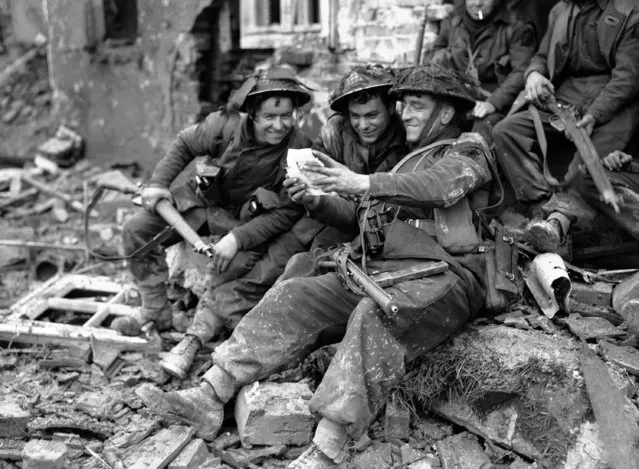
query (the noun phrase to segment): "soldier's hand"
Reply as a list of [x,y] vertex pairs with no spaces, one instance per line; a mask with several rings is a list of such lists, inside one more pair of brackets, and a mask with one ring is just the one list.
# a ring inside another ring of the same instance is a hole
[[162,199],[167,199],[173,204],[173,198],[171,193],[169,189],[156,187],[146,187],[142,189],[140,196],[141,198],[141,203],[144,208],[151,213],[155,213],[155,207],[158,202]]
[[527,99],[537,105],[540,105],[554,94],[554,87],[550,80],[538,72],[531,72],[526,79],[526,85],[525,87]]
[[284,180],[283,185],[287,191],[289,196],[294,202],[305,205],[307,208],[312,209],[316,208],[319,203],[320,196],[309,194],[307,186],[305,183],[296,178],[288,178]]
[[219,273],[221,273],[225,271],[232,260],[238,252],[238,245],[237,240],[232,233],[229,233],[214,245],[214,253],[211,262],[213,268]]
[[324,164],[324,167],[314,167],[313,171],[324,175],[324,178],[318,179],[313,183],[327,193],[334,192],[341,194],[360,195],[365,193],[370,188],[370,181],[369,176],[356,173],[352,171],[345,166],[335,161],[323,153],[313,150],[313,154]]
[[622,170],[625,165],[632,161],[632,156],[621,151],[615,151],[603,158],[602,163],[605,168],[610,171],[618,171]]
[[495,106],[491,103],[487,101],[478,101],[475,106],[473,112],[473,116],[478,119],[482,119],[488,115],[496,112]]
[[591,114],[585,114],[581,120],[577,123],[577,127],[579,128],[583,128],[586,132],[589,137],[591,135],[594,128],[595,123],[595,119],[593,115]]

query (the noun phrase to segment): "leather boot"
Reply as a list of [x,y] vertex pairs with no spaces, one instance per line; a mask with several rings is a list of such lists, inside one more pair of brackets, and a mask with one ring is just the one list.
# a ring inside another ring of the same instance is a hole
[[156,327],[160,331],[170,330],[172,323],[172,312],[169,303],[162,307],[155,309],[145,307],[141,307],[131,315],[121,316],[112,321],[110,328],[115,330],[126,336],[135,336],[140,335],[142,326],[149,322],[154,322]]
[[201,438],[208,441],[213,441],[222,425],[224,416],[224,404],[220,401],[211,385],[203,382],[200,386],[178,391],[164,393],[156,386],[149,384],[144,384],[137,389],[136,393],[147,407],[154,413],[162,417],[168,415],[181,421],[190,426],[194,427],[196,434]]
[[561,245],[562,239],[561,224],[556,220],[542,220],[538,219],[530,222],[526,230],[527,234],[526,239],[531,245],[541,253],[557,253]]
[[188,372],[198,351],[201,347],[201,342],[196,336],[188,334],[184,337],[181,342],[171,349],[171,350],[159,363],[160,367],[169,374],[180,379],[184,379]]

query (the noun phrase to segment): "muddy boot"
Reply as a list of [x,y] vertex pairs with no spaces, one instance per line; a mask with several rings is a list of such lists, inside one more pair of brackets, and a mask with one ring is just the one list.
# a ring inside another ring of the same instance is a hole
[[194,428],[197,435],[201,438],[208,441],[214,440],[222,424],[224,415],[224,405],[217,396],[212,386],[203,382],[200,386],[178,391],[174,391],[165,393],[155,386],[150,384],[144,384],[137,389],[136,393],[147,407],[154,413],[160,416],[170,416]]
[[160,362],[160,367],[169,374],[180,379],[184,379],[188,372],[198,351],[202,345],[200,341],[196,336],[187,334],[180,343],[175,346],[171,350]]
[[542,253],[557,253],[560,247],[562,240],[562,232],[560,222],[554,219],[549,220],[534,220],[530,222],[526,229],[526,240],[537,250]]
[[337,468],[339,464],[344,463],[349,455],[345,450],[346,445],[350,438],[346,432],[345,427],[326,418],[322,418],[319,423],[311,446],[287,467],[290,469],[318,469]]
[[126,336],[135,336],[140,335],[142,326],[149,322],[154,322],[157,329],[161,331],[169,330],[172,325],[172,312],[169,304],[167,303],[162,307],[157,309],[153,309],[146,307],[141,307],[131,315],[121,316],[112,321],[110,328],[115,330]]

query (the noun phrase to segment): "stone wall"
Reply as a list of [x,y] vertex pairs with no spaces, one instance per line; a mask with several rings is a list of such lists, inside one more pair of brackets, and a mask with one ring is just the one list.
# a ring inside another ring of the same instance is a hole
[[77,128],[87,139],[87,155],[90,160],[126,163],[136,162],[146,169],[152,167],[165,153],[178,130],[193,122],[199,110],[197,77],[194,68],[195,61],[193,39],[189,33],[197,16],[213,0],[163,0],[161,4],[154,0],[138,0],[138,38],[134,44],[115,46],[102,38],[99,31],[90,19],[95,17],[95,2],[72,0],[44,0],[47,7],[50,67],[55,109],[61,119]]

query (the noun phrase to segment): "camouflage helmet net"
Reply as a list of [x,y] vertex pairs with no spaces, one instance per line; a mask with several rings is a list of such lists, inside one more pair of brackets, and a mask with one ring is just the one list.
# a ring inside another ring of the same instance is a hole
[[348,100],[349,96],[359,92],[380,90],[387,91],[392,87],[395,79],[395,74],[391,68],[383,66],[379,64],[371,64],[364,66],[356,66],[341,79],[337,87],[331,95],[329,101],[332,110],[343,113],[347,111]]
[[406,93],[431,94],[453,102],[457,105],[467,109],[473,108],[477,99],[475,89],[480,85],[470,76],[436,64],[428,64],[404,69],[399,72],[396,83],[391,90],[392,94],[399,98]]

